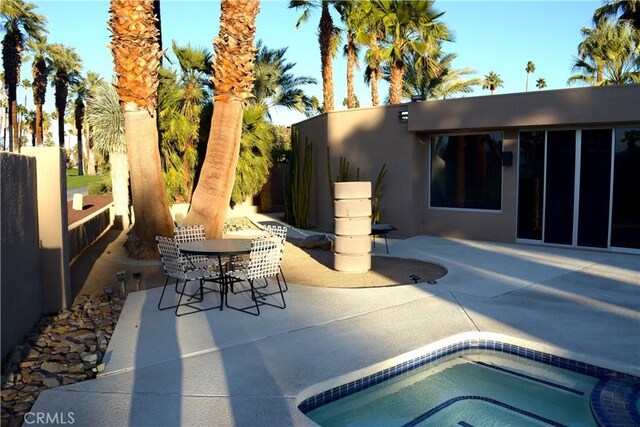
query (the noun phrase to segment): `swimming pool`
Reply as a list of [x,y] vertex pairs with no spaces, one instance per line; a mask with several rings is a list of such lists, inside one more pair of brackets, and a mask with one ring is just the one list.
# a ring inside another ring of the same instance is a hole
[[634,376],[511,344],[499,341],[479,339],[451,344],[366,376],[323,391],[303,400],[298,407],[309,417],[322,426],[480,426],[559,426],[640,425],[637,404],[640,393],[640,378]]

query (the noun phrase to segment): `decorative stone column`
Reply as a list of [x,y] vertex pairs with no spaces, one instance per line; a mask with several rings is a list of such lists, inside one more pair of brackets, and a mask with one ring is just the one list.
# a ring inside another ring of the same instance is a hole
[[334,204],[335,226],[334,259],[334,270],[352,273],[362,273],[371,269],[371,243],[370,239],[371,229],[371,182],[339,182],[334,184],[334,191],[335,199]]

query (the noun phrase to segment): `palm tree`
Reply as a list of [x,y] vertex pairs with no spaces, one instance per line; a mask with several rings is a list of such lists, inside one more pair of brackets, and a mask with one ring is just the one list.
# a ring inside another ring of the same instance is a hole
[[163,164],[163,172],[169,198],[172,202],[180,198],[186,201],[190,201],[195,169],[198,157],[197,148],[200,137],[201,117],[203,113],[203,104],[207,96],[207,83],[212,72],[211,63],[212,54],[203,48],[197,49],[190,46],[180,47],[174,42],[172,48],[178,60],[180,68],[180,74],[173,70],[161,68],[160,73],[160,82],[158,95],[161,156]]
[[525,70],[527,75],[526,76],[526,82],[525,91],[528,92],[528,86],[529,74],[535,72],[535,65],[532,61],[528,61]]
[[311,10],[318,7],[321,7],[321,16],[318,29],[318,34],[322,68],[323,94],[323,111],[329,112],[334,110],[334,100],[333,79],[332,60],[337,51],[339,30],[334,26],[332,18],[329,11],[329,5],[332,0],[290,0],[289,4],[289,8],[302,9],[303,11],[295,26],[297,28],[303,23],[307,22],[311,14]]
[[47,64],[48,59],[48,46],[45,38],[41,39],[31,39],[27,41],[27,48],[33,55],[32,71],[33,81],[32,87],[33,91],[33,97],[35,108],[35,131],[36,145],[42,146],[44,140],[42,118],[43,113],[42,109],[45,102],[48,76],[49,74],[49,68]]
[[500,75],[495,73],[496,72],[491,71],[488,75],[484,76],[484,79],[482,85],[482,89],[489,89],[492,96],[496,89],[503,86],[504,81],[500,77]]
[[593,21],[595,25],[608,18],[614,18],[617,16],[619,21],[625,21],[630,23],[635,30],[640,30],[640,0],[608,0],[607,3],[596,10],[593,17]]
[[547,84],[545,79],[543,78],[538,78],[536,82],[536,87],[540,90],[547,87]]
[[[404,75],[403,84],[403,98],[410,99],[417,97],[422,100],[444,98],[453,96],[460,93],[471,93],[473,90],[473,86],[480,86],[483,81],[479,78],[475,78],[467,79],[463,76],[474,74],[475,70],[471,68],[467,68],[457,69],[453,68],[453,62],[457,56],[455,53],[447,54],[439,52],[433,55],[433,60],[437,62],[438,67],[426,67],[415,64],[420,62],[416,54],[410,56],[407,62],[407,69]],[[390,70],[386,66],[383,71],[386,79],[390,77]]]
[[302,86],[318,83],[314,78],[306,76],[295,76],[291,71],[296,64],[287,62],[285,56],[288,48],[276,49],[271,49],[264,45],[259,40],[257,44],[258,52],[255,60],[254,73],[255,80],[252,92],[253,97],[248,101],[252,104],[263,104],[266,108],[266,115],[270,120],[271,116],[270,111],[279,108],[285,108],[294,110],[310,116],[313,110],[313,103],[311,98],[304,93]]
[[[255,29],[255,19],[259,9],[259,3],[254,0],[221,0],[220,28],[218,36],[214,40],[215,57],[213,78],[215,89],[214,100],[215,104],[205,158],[193,196],[189,212],[184,221],[188,224],[207,224],[206,235],[210,238],[218,238],[222,236],[227,210],[235,178],[235,171],[239,155],[242,126],[243,108],[246,101],[251,97],[256,49],[254,45]],[[229,43],[228,39],[233,39],[235,43]]]
[[239,159],[236,171],[235,182],[231,197],[232,202],[240,203],[259,192],[268,180],[270,170],[273,165],[272,150],[276,140],[276,136],[273,128],[265,118],[267,111],[265,104],[253,104],[246,108],[243,115],[243,130],[241,139]]
[[20,71],[22,60],[22,54],[26,41],[30,39],[41,39],[46,32],[46,18],[42,15],[35,13],[36,5],[31,3],[27,3],[22,0],[3,0],[0,4],[0,16],[2,20],[2,30],[6,32],[2,42],[2,51],[4,74],[4,82],[8,92],[8,100],[9,118],[8,123],[9,131],[9,150],[13,151],[13,141],[18,141],[17,112],[17,88],[20,77]]
[[434,2],[427,0],[405,1],[375,0],[371,4],[376,10],[383,27],[383,50],[381,54],[382,60],[388,64],[390,71],[389,100],[391,104],[402,103],[402,82],[409,54],[416,53],[421,57],[418,66],[434,67],[438,65],[429,57],[438,50],[441,42],[450,39],[450,34],[446,24],[436,21],[444,14],[433,9]]
[[118,93],[113,85],[102,82],[97,84],[93,90],[89,92],[86,104],[86,122],[91,131],[95,149],[104,157],[108,159],[110,167],[110,175],[116,220],[125,230],[129,228],[130,223],[129,204],[129,166],[127,158],[127,148],[125,134],[124,113],[119,104]]
[[49,48],[49,53],[51,62],[50,65],[51,69],[54,74],[52,84],[55,88],[55,104],[58,117],[58,139],[60,147],[64,147],[65,139],[64,123],[69,87],[75,84],[80,77],[82,65],[80,57],[73,48],[65,46],[61,44],[51,44]]
[[636,31],[627,23],[618,23],[602,19],[594,29],[584,28],[580,30],[585,38],[578,47],[579,56],[574,59],[573,70],[577,72],[568,79],[568,84],[579,82],[589,85],[599,86],[603,85],[632,83],[640,81],[640,57],[637,52],[640,48],[640,32]]
[[156,236],[173,236],[173,221],[170,213],[166,190],[163,178],[158,143],[158,131],[156,122],[159,60],[163,53],[159,50],[158,33],[154,11],[154,3],[150,0],[111,0],[109,26],[112,33],[112,41],[111,46],[117,79],[116,88],[124,113],[126,142],[131,173],[131,182],[135,221],[133,232],[129,236],[126,246],[129,255],[135,258],[148,258],[157,256]]
[[356,39],[357,33],[364,24],[365,14],[360,2],[353,0],[346,0],[337,3],[336,7],[346,28],[346,42],[344,46],[344,55],[347,59],[347,92],[346,105],[348,109],[356,108],[354,85],[354,68],[358,68],[359,46]]
[[88,71],[85,77],[80,77],[75,83],[72,89],[76,96],[74,103],[74,115],[77,138],[78,173],[79,176],[84,175],[83,151],[83,126],[85,118],[85,101],[89,93],[95,90],[97,85],[103,83],[102,79],[96,72]]

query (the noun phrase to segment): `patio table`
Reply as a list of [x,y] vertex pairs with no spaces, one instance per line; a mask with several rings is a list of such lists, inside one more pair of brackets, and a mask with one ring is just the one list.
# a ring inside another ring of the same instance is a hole
[[384,238],[386,249],[387,254],[389,253],[387,239],[387,234],[392,231],[396,231],[398,229],[392,225],[386,224],[371,224],[371,233],[373,241],[374,249],[375,247],[375,236],[383,236]]
[[179,250],[186,255],[198,255],[212,257],[217,257],[220,274],[220,284],[222,288],[220,310],[222,310],[224,305],[227,292],[228,279],[224,271],[222,259],[223,257],[227,258],[250,253],[252,239],[240,239],[234,238],[232,239],[210,239],[186,242],[178,244]]

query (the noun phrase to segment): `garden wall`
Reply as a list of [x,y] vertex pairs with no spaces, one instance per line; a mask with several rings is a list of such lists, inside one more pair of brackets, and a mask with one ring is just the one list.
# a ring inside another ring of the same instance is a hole
[[0,155],[0,217],[2,246],[0,253],[1,331],[2,360],[13,348],[40,318],[42,311],[42,287],[40,271],[40,258],[38,224],[38,208],[36,178],[36,158],[3,152]]

